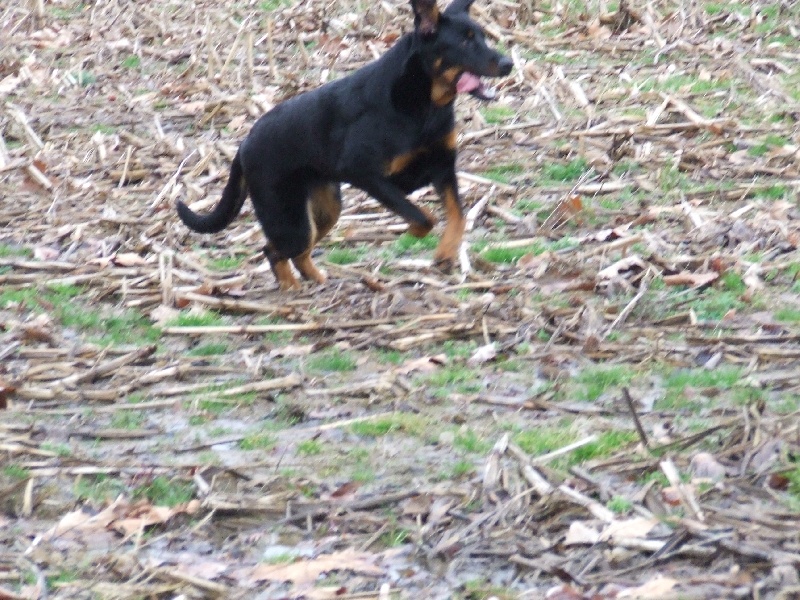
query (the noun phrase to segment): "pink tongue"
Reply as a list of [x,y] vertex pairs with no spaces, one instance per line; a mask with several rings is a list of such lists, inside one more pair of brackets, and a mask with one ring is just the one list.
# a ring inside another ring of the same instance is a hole
[[481,84],[480,78],[469,72],[464,72],[458,80],[456,88],[459,93],[469,93],[479,88]]

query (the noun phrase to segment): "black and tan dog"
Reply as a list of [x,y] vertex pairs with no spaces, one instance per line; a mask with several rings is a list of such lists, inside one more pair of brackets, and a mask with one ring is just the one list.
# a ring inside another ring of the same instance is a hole
[[445,204],[447,222],[435,255],[437,264],[448,269],[455,261],[464,230],[464,218],[457,187],[455,167],[456,143],[453,102],[459,91],[489,99],[480,77],[509,75],[513,62],[487,46],[481,27],[467,16],[472,0],[456,0],[440,13],[434,0],[411,0],[415,21],[414,31],[402,37],[385,55],[348,76],[285,101],[260,118],[238,150],[220,203],[207,215],[197,215],[180,201],[177,206],[179,217],[192,230],[210,234],[224,229],[239,213],[248,193],[268,242],[264,250],[282,290],[300,287],[289,264],[290,260],[304,277],[321,283],[326,279],[310,260],[313,248],[334,226],[341,212],[340,181],[360,188],[409,222],[409,233],[422,238],[434,227],[434,217],[408,200],[406,194],[431,183]]

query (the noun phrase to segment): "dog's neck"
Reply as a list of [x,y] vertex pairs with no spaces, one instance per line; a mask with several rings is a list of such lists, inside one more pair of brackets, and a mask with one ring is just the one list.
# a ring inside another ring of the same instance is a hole
[[415,39],[417,34],[410,34],[410,40],[402,40],[398,43],[406,43],[411,45],[411,51],[403,66],[402,72],[395,80],[392,87],[391,100],[394,107],[397,111],[409,115],[418,116],[438,107],[432,102],[434,83],[432,72],[432,66],[425,63],[424,52],[420,45],[425,42]]

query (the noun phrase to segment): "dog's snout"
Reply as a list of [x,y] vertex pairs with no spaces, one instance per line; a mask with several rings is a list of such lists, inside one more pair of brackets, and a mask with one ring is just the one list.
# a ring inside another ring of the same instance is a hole
[[503,55],[498,62],[498,72],[499,76],[507,76],[511,72],[513,65],[513,61],[509,58]]

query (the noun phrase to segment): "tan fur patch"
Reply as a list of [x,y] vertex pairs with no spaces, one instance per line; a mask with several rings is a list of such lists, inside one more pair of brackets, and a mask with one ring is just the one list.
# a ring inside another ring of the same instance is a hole
[[448,186],[442,193],[442,199],[445,205],[446,217],[446,226],[435,254],[435,260],[438,262],[454,262],[456,258],[463,236],[465,225],[465,218],[457,197],[457,192],[452,186]]
[[452,102],[455,97],[457,92],[456,87],[457,80],[461,73],[459,68],[451,67],[436,75],[432,81],[431,98],[432,102],[437,106],[444,106]]

